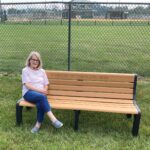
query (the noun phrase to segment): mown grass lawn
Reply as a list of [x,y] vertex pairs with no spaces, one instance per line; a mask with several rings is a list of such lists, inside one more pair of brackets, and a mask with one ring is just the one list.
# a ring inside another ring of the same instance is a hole
[[[24,66],[25,60],[30,51],[36,50],[41,53],[43,60],[45,69],[67,70],[68,49],[68,30],[67,23],[62,25],[53,23],[48,25],[40,24],[1,24],[0,27],[0,95],[0,150],[18,150],[35,149],[39,150],[52,149],[65,149],[89,150],[94,149],[101,150],[149,150],[150,144],[150,125],[149,121],[150,115],[150,101],[150,81],[138,81],[137,98],[138,104],[142,112],[142,116],[139,136],[135,138],[131,135],[132,121],[131,119],[127,119],[125,115],[107,113],[81,112],[79,124],[79,131],[75,132],[72,127],[73,125],[74,114],[72,111],[60,110],[53,110],[57,117],[64,122],[64,127],[59,130],[54,129],[46,116],[41,130],[38,134],[34,135],[29,132],[34,124],[36,116],[36,110],[32,109],[31,111],[23,110],[23,125],[19,127],[16,126],[15,119],[15,108],[16,102],[21,96],[21,79],[20,74],[21,70]],[[100,23],[95,25],[92,23],[86,22],[77,24],[73,22],[71,37],[71,70],[107,72],[133,72],[145,77],[149,77],[150,75],[149,69],[150,49],[150,34],[149,32],[150,26],[146,25],[127,25],[117,24],[112,26]]]
[[134,137],[131,135],[132,121],[131,119],[127,119],[125,115],[106,113],[81,112],[79,124],[79,131],[75,132],[72,127],[73,125],[73,112],[64,110],[54,110],[54,112],[59,119],[63,121],[64,125],[62,129],[57,130],[52,127],[46,116],[41,130],[38,134],[31,134],[30,130],[34,124],[36,113],[35,109],[28,111],[24,108],[23,115],[24,124],[18,128],[15,123],[15,106],[16,102],[21,96],[21,79],[20,75],[13,75],[3,76],[0,77],[0,150],[21,150],[32,149],[43,150],[50,149],[54,150],[59,149],[65,150],[67,149],[71,149],[83,150],[81,149],[89,150],[93,149],[100,150],[108,150],[106,149],[115,150],[149,150],[150,146],[150,125],[149,121],[150,115],[150,100],[150,82],[146,81],[138,81],[137,98],[138,104],[142,112],[142,116],[140,128],[140,132],[138,137]]
[[[74,25],[74,21],[71,30],[71,70],[86,71],[113,72],[119,72],[136,73],[141,76],[145,76],[149,77],[150,75],[149,69],[150,63],[149,58],[150,60],[150,26],[146,24],[146,25],[137,25],[123,25],[120,21],[120,25],[106,25],[108,26],[100,25],[88,24],[88,22],[84,22],[83,24],[79,25]],[[7,72],[20,72],[24,64],[26,58],[31,51],[35,50],[40,52],[43,59],[45,69],[67,70],[68,60],[68,29],[67,24],[59,25],[61,24],[50,24],[46,25],[42,24],[0,24],[0,66],[0,71]]]

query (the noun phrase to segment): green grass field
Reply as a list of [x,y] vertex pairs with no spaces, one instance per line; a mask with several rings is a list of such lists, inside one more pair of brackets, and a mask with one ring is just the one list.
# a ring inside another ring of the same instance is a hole
[[53,110],[55,114],[59,119],[63,121],[64,125],[62,129],[57,130],[52,127],[46,116],[41,130],[37,135],[30,134],[30,131],[34,124],[36,116],[36,109],[32,109],[31,111],[23,110],[23,122],[24,120],[23,126],[17,127],[15,123],[15,106],[16,102],[21,96],[21,76],[8,75],[10,76],[1,76],[0,79],[0,150],[24,150],[28,149],[45,150],[55,150],[59,149],[64,150],[92,150],[90,149],[99,150],[149,150],[150,144],[150,128],[149,123],[150,113],[150,94],[150,82],[138,81],[137,98],[137,102],[142,112],[142,115],[139,133],[139,137],[133,137],[131,134],[132,123],[132,119],[127,119],[125,115],[106,113],[98,113],[83,111],[81,111],[80,119],[79,124],[79,131],[75,132],[72,127],[73,127],[73,111],[57,110]]
[[[76,22],[73,21],[71,31],[71,70],[86,71],[113,72],[133,72],[138,74],[141,76],[149,77],[150,75],[149,69],[150,63],[150,25],[147,24],[147,22],[132,22],[132,26],[127,22],[124,24],[120,22],[117,22],[112,25],[111,22],[98,22],[95,26],[93,22],[89,21],[89,22],[86,21],[80,22],[78,26]],[[20,72],[24,64],[26,58],[30,51],[34,50],[39,51],[42,55],[43,60],[44,64],[44,68],[49,69],[63,70],[67,70],[68,60],[68,28],[66,22],[61,25],[60,22],[51,22],[44,26],[44,23],[38,24],[39,23],[28,24],[24,23],[20,24],[19,23],[13,24],[0,24],[0,67],[0,72],[7,72],[9,73]]]
[[34,124],[36,116],[36,109],[32,109],[31,111],[23,110],[23,119],[24,123],[21,127],[17,127],[15,123],[15,106],[16,102],[21,96],[21,78],[20,74],[25,62],[26,58],[31,51],[35,50],[41,52],[45,69],[67,70],[68,49],[68,29],[66,23],[61,25],[53,22],[46,25],[35,23],[30,25],[25,23],[7,24],[0,24],[0,150],[24,150],[28,149],[47,150],[51,149],[55,150],[59,149],[64,150],[94,150],[149,150],[150,144],[150,127],[149,123],[150,113],[150,101],[150,80],[149,82],[150,73],[149,69],[150,63],[150,26],[141,24],[128,25],[114,24],[113,25],[109,24],[101,23],[94,25],[90,22],[85,22],[77,24],[77,22],[73,22],[71,38],[71,70],[86,71],[113,72],[132,72],[137,73],[142,76],[147,77],[145,81],[138,81],[137,96],[137,102],[142,112],[142,116],[139,136],[135,138],[131,135],[132,121],[131,119],[127,119],[125,115],[106,113],[98,113],[83,111],[80,116],[79,127],[79,131],[75,132],[72,127],[73,125],[73,112],[64,110],[53,110],[57,117],[64,122],[64,127],[59,130],[54,129],[50,124],[46,116],[41,131],[36,135],[31,134],[30,131]]

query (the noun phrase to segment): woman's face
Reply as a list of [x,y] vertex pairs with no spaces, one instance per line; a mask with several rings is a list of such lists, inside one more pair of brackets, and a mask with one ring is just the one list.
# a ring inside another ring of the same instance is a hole
[[40,62],[38,58],[37,58],[34,54],[30,60],[30,67],[33,69],[37,69],[39,65]]

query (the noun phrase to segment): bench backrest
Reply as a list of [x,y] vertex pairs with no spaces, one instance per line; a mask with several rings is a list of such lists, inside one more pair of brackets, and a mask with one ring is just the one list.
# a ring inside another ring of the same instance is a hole
[[136,82],[137,78],[136,74],[131,74],[111,73],[105,73],[85,72],[64,71],[46,71],[50,83],[49,90],[49,95],[47,96],[65,96],[67,100],[67,97],[73,97],[71,98],[77,97],[81,98],[81,100],[87,97],[88,98],[93,98],[93,100],[100,98],[104,100],[114,99],[119,101],[117,102],[119,102],[123,100],[128,103],[130,101],[134,99],[135,99],[136,86]]

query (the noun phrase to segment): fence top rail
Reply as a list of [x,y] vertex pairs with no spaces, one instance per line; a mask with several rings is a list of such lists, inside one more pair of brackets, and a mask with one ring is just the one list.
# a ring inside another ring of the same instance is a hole
[[140,3],[142,2],[137,3],[129,2],[69,2],[55,1],[52,1],[48,2],[23,2],[9,3],[0,3],[0,5],[21,5],[36,4],[48,4],[55,3],[70,4],[117,4],[126,5],[124,4],[129,5],[150,5],[150,3]]

